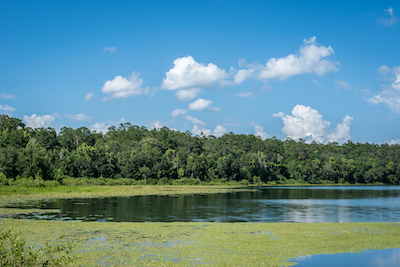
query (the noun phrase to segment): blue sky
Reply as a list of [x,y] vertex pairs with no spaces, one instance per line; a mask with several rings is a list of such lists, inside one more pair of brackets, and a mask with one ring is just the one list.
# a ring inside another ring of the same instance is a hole
[[0,1],[0,112],[22,119],[27,126],[60,128],[64,126],[76,128],[83,126],[105,132],[108,126],[126,122],[150,128],[166,126],[171,129],[219,136],[225,133],[254,134],[266,138],[275,136],[282,140],[288,137],[325,143],[329,142],[400,143],[400,6],[398,1],[204,1]]

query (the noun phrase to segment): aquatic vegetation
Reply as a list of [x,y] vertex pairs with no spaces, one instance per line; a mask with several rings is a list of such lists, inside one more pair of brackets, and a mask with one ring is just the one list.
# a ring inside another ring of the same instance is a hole
[[76,265],[93,266],[97,265],[104,266],[112,265],[121,266],[187,266],[191,265],[234,266],[240,265],[249,266],[289,266],[295,264],[289,259],[312,254],[325,254],[349,252],[359,252],[366,249],[400,248],[400,224],[396,223],[321,223],[303,224],[281,223],[117,223],[43,221],[4,219],[0,221],[0,229],[8,229],[13,228],[21,232],[28,244],[43,244],[51,241],[61,234],[65,234],[66,241],[73,241],[76,246],[72,253],[81,257],[72,263]]
[[29,209],[11,208],[0,208],[0,217],[12,217],[21,214],[42,213],[40,214],[47,213],[52,213],[59,212],[59,210],[57,209],[46,209],[48,210],[40,209]]

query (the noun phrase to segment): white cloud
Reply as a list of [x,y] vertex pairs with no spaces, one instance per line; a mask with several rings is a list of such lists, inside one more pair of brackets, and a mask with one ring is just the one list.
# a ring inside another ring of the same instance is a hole
[[176,109],[172,111],[171,116],[172,117],[178,117],[178,116],[187,114],[187,110],[185,109]]
[[221,110],[219,107],[209,107],[212,105],[213,101],[211,100],[207,100],[200,98],[199,99],[189,104],[188,107],[189,110],[203,111],[204,110],[213,111],[217,111],[217,112]]
[[100,132],[104,134],[106,134],[108,131],[108,127],[110,127],[110,126],[126,122],[124,118],[122,118],[118,121],[114,121],[98,122],[88,127],[92,131]]
[[15,99],[15,96],[13,95],[8,94],[3,92],[3,93],[0,94],[0,98],[9,99]]
[[108,127],[112,126],[110,125],[106,125],[106,122],[98,122],[93,125],[89,126],[89,128],[91,131],[95,131],[99,133],[100,132],[104,134],[108,132]]
[[201,89],[197,88],[192,88],[190,89],[182,90],[178,90],[175,94],[181,102],[182,101],[187,101],[196,98],[202,91]]
[[39,128],[41,127],[46,128],[53,124],[55,120],[55,117],[50,115],[47,115],[39,116],[35,114],[32,114],[30,117],[26,115],[23,116],[24,121],[25,119],[26,125],[26,126],[34,128]]
[[400,139],[396,139],[398,140],[391,140],[390,145],[396,145],[396,144],[400,145]]
[[10,114],[14,113],[12,112],[15,111],[15,108],[11,107],[12,106],[4,105],[4,106],[0,104],[0,111],[5,111],[5,113]]
[[103,52],[107,52],[107,51],[111,53],[116,53],[117,51],[118,50],[114,47],[105,47],[103,51]]
[[385,26],[391,26],[397,23],[398,17],[395,17],[393,13],[393,9],[391,6],[390,8],[383,10],[389,14],[390,18],[386,19],[378,19],[378,22]]
[[207,108],[212,104],[212,100],[207,100],[200,98],[198,100],[194,101],[195,102],[189,104],[188,109],[192,110],[196,110],[199,111],[203,110]]
[[194,125],[192,131],[193,134],[196,135],[204,136],[208,136],[212,133],[211,132],[210,130],[205,128],[201,128],[197,125]]
[[152,129],[156,129],[158,130],[164,127],[165,126],[167,126],[159,121],[155,121],[151,123],[151,127]]
[[91,121],[92,117],[90,116],[85,115],[84,113],[80,113],[80,114],[71,115],[67,114],[65,115],[69,118],[80,121]]
[[340,143],[345,142],[351,138],[350,131],[350,124],[353,118],[349,116],[345,116],[342,123],[337,125],[336,129],[334,131],[328,128],[330,127],[330,121],[323,120],[323,116],[316,110],[302,105],[296,105],[292,111],[292,115],[285,114],[282,112],[276,113],[272,116],[282,118],[284,125],[282,132],[287,135],[287,137],[297,140],[301,138],[305,140],[309,143],[313,141],[322,143],[331,142],[336,142]]
[[350,129],[350,125],[353,119],[354,118],[347,115],[346,115],[344,119],[342,124],[338,124],[334,132],[329,134],[328,135],[328,142],[336,142],[340,143],[341,142],[345,142],[351,139]]
[[[379,93],[374,95],[370,98],[366,99],[366,101],[375,105],[383,104],[388,106],[391,110],[391,111],[395,113],[400,114],[400,67],[395,67],[391,69],[386,66],[380,66],[378,70],[381,74],[385,75],[385,79],[389,81],[394,81],[389,85],[386,84],[382,85],[383,89]],[[386,76],[391,74],[395,74],[388,78]]]
[[221,125],[217,125],[214,130],[213,133],[214,136],[219,137],[223,135],[227,132],[227,129]]
[[162,89],[175,90],[193,88],[206,87],[223,86],[228,82],[225,80],[228,76],[225,70],[219,68],[214,64],[210,62],[207,66],[202,63],[197,63],[190,54],[189,56],[176,59],[174,62],[174,67],[167,72],[161,87]]
[[91,100],[93,98],[94,94],[93,93],[89,93],[85,96],[85,100]]
[[283,118],[285,114],[285,113],[281,111],[277,113],[275,113],[271,116],[275,117],[278,117]]
[[270,136],[265,132],[264,131],[264,127],[257,123],[252,122],[251,125],[254,126],[255,132],[255,136],[257,136],[261,137],[262,140],[264,140]]
[[184,118],[190,121],[195,124],[206,125],[204,124],[207,124],[202,121],[189,115],[188,115]]
[[[212,133],[211,130],[196,124],[193,126],[192,133],[192,134],[196,135],[205,136],[210,136],[211,134],[217,137],[219,137],[223,135],[227,132],[227,129],[221,125],[217,125],[214,129]],[[204,123],[203,123],[204,125],[206,124]]]
[[254,94],[248,91],[246,92],[241,92],[236,94],[237,97],[248,98],[254,96]]
[[336,62],[325,59],[327,57],[335,53],[331,46],[325,47],[316,43],[316,38],[315,36],[308,39],[303,39],[304,45],[300,47],[299,54],[292,54],[278,59],[274,58],[269,59],[265,66],[258,63],[246,64],[247,69],[242,69],[237,72],[234,78],[236,83],[239,84],[248,79],[265,80],[275,78],[280,80],[284,80],[294,75],[314,72],[318,75],[321,76],[330,71],[334,71],[338,70],[339,62]]
[[150,88],[143,88],[141,87],[143,83],[143,79],[140,78],[140,74],[134,71],[128,79],[124,77],[118,75],[112,80],[106,81],[101,91],[107,94],[111,94],[110,98],[126,98],[137,95],[146,94],[150,92]]
[[336,88],[341,89],[339,88],[346,89],[351,89],[355,88],[346,82],[347,81],[341,80],[335,80],[334,82],[336,86]]

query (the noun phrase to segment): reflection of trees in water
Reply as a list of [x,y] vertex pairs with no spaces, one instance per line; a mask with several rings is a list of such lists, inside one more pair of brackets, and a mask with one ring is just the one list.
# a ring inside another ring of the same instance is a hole
[[400,221],[400,212],[399,208],[400,198],[400,187],[391,187],[387,190],[377,187],[370,187],[366,190],[362,189],[345,189],[337,188],[272,188],[253,191],[219,194],[196,195],[158,196],[139,196],[135,197],[86,199],[64,199],[53,202],[47,204],[47,208],[60,208],[63,216],[78,219],[125,221],[135,221],[139,222],[150,221],[206,221],[229,222],[239,221],[268,222],[355,222],[366,221],[377,222],[382,221],[395,222]]

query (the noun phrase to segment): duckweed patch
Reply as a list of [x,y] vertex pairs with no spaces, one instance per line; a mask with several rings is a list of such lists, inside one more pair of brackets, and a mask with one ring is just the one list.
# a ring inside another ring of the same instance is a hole
[[0,228],[6,230],[12,228],[21,232],[24,239],[30,244],[41,245],[54,240],[61,234],[66,234],[66,240],[74,242],[75,246],[74,253],[80,256],[72,265],[77,266],[186,266],[194,265],[215,266],[289,266],[295,264],[290,259],[313,254],[328,254],[350,252],[359,252],[369,249],[400,248],[400,224],[396,223],[315,223],[305,224],[283,223],[167,223],[117,223],[45,221],[2,219],[0,223]]

